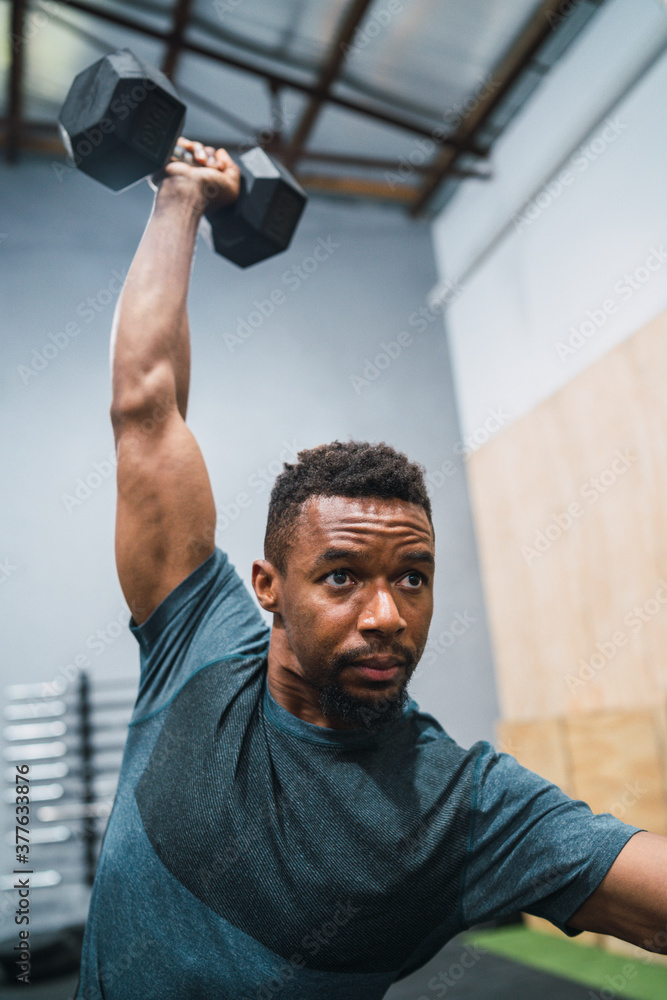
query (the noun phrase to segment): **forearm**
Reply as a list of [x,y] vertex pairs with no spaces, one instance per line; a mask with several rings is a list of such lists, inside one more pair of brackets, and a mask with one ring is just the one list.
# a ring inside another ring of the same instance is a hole
[[112,413],[119,417],[141,407],[145,401],[161,407],[176,405],[185,417],[189,381],[190,351],[186,305],[197,227],[205,204],[198,187],[182,177],[168,177],[162,183],[157,193],[152,213],[126,279],[116,311],[112,336]]
[[567,922],[574,928],[612,935],[651,951],[667,954],[667,837],[643,831],[631,837],[596,890]]

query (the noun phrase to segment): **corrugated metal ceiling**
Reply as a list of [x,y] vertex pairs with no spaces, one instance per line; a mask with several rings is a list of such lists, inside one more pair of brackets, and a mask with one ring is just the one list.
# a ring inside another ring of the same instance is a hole
[[6,41],[0,64],[2,90],[0,137],[9,159],[15,162],[23,148],[58,155],[61,151],[54,122],[74,75],[108,51],[125,46],[168,73],[188,106],[187,135],[220,145],[235,146],[257,140],[292,169],[310,192],[394,201],[414,212],[433,211],[462,176],[485,176],[491,144],[555,60],[584,26],[602,0],[361,0],[177,0],[171,3],[149,0],[0,0],[0,26]]

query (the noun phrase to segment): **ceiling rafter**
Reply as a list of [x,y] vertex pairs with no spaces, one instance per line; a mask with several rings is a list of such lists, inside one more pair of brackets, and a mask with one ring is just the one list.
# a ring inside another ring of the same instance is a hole
[[[513,42],[510,49],[491,76],[496,85],[493,89],[487,87],[487,94],[481,97],[464,118],[456,131],[454,138],[462,145],[467,141],[474,141],[476,136],[517,81],[535,59],[545,42],[553,36],[553,24],[562,21],[560,12],[563,0],[546,0],[521,34]],[[437,169],[424,183],[410,210],[413,217],[422,213],[442,183],[454,168],[462,153],[453,147],[438,152],[433,162]],[[571,0],[572,4],[579,4],[585,0]]]
[[162,65],[162,72],[172,80],[178,61],[183,49],[183,41],[189,18],[193,0],[175,0],[172,18],[172,29],[169,35],[168,46]]
[[6,159],[12,164],[17,160],[21,144],[21,137],[23,110],[23,81],[24,67],[26,0],[13,0],[11,13],[10,42],[12,54],[9,76],[8,119],[6,137]]
[[321,68],[316,87],[318,92],[317,96],[312,97],[295,129],[285,162],[288,169],[292,169],[298,160],[302,149],[309,137],[322,108],[345,60],[347,49],[351,41],[373,0],[351,0],[346,13],[331,43],[325,60]]
[[[316,150],[303,150],[302,160],[325,164],[356,167],[365,170],[390,172],[396,175],[402,164],[390,158],[360,156],[353,154],[342,154]],[[24,122],[22,148],[48,152],[54,155],[63,155],[64,151],[57,127],[54,123],[46,121]],[[236,139],[226,141],[218,136],[199,139],[204,145],[221,146],[234,154],[248,150],[248,142],[239,143]],[[457,176],[484,179],[490,175],[462,168],[456,168]],[[411,168],[411,174],[430,174],[436,169],[432,164],[424,163]],[[275,142],[271,142],[271,153],[282,159],[286,152],[287,147]],[[9,119],[0,117],[0,140],[6,137]],[[390,187],[395,188],[400,186],[392,183]]]
[[[320,68],[314,59],[299,58],[276,45],[266,45],[226,28],[221,28],[219,24],[198,12],[195,6],[189,18],[188,27],[201,30],[208,37],[219,41],[237,51],[256,56],[314,76]],[[404,99],[401,95],[373,84],[349,71],[346,64],[344,73],[339,74],[340,82],[361,97],[366,97],[399,112],[403,111],[411,115],[420,116],[427,121],[439,115],[439,110],[430,106],[419,105],[413,100]],[[154,15],[156,9],[155,4],[144,0],[133,0],[131,8]]]
[[[305,95],[307,102],[291,138],[256,132],[255,127],[197,94],[183,90],[183,96],[251,139],[264,146],[297,173],[301,182],[313,192],[382,199],[405,205],[412,216],[423,214],[447,179],[470,177],[484,179],[491,175],[483,170],[493,144],[519,106],[516,93],[521,92],[522,100],[555,60],[550,42],[576,7],[577,14],[555,44],[560,56],[603,0],[570,0],[567,13],[562,13],[563,0],[544,0],[534,15],[515,38],[489,78],[492,84],[480,91],[454,131],[446,135],[441,124],[428,124],[438,113],[403,103],[405,114],[388,93],[342,96],[340,85],[344,80],[348,50],[373,0],[347,0],[332,41],[328,42],[322,62],[306,72],[304,66],[288,69],[261,61],[271,56],[258,50],[254,59],[242,45],[225,52],[187,34],[200,20],[192,0],[176,0],[161,12],[170,18],[170,25],[158,27],[127,15],[115,7],[99,7],[89,0],[66,0],[63,11],[74,10],[162,43],[165,47],[161,70],[172,79],[185,52],[266,80],[274,105],[286,89]],[[412,157],[395,160],[352,153],[309,150],[307,145],[324,107],[333,106],[412,135],[429,139],[437,147],[429,160],[412,163]],[[15,162],[23,148],[60,153],[55,125],[28,121],[24,117],[26,40],[29,35],[29,0],[11,0],[11,58],[7,81],[7,116],[0,120],[0,137],[8,162]],[[361,171],[359,176],[335,176],[333,172],[305,173],[298,169],[301,161]],[[73,21],[54,12],[50,15],[76,32],[87,33]],[[247,147],[247,143],[216,141],[210,144],[225,145],[233,152]],[[230,46],[218,32],[210,37]],[[136,8],[148,11],[150,6],[139,1]],[[383,181],[372,172],[385,171]],[[102,38],[95,41],[104,49]]]
[[[433,138],[434,128],[414,119],[396,114],[330,93],[324,94],[315,86],[293,77],[254,64],[245,59],[227,54],[184,37],[180,43],[183,50],[231,67],[240,71],[264,78],[273,86],[280,88],[285,87],[312,97],[321,96],[331,103],[363,116],[420,136]],[[68,0],[67,7],[147,36],[164,43],[169,41],[169,34],[156,28],[113,11],[99,8],[83,0]],[[484,156],[484,151],[473,148],[468,142],[461,146],[456,138],[445,137],[438,140],[441,145],[462,149],[475,155]]]

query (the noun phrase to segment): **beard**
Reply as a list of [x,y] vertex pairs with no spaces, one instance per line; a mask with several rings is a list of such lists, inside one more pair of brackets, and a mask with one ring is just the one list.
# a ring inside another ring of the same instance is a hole
[[358,658],[381,652],[377,649],[356,650],[334,656],[330,666],[330,678],[324,684],[318,683],[319,701],[320,709],[326,718],[335,718],[352,727],[364,727],[368,730],[376,732],[384,730],[401,719],[409,699],[407,688],[411,676],[416,665],[416,660],[411,651],[397,644],[392,644],[391,654],[402,658],[404,663],[405,677],[398,689],[385,694],[377,688],[375,694],[369,689],[369,696],[360,696],[349,691],[340,682],[339,676],[343,669]]
[[322,713],[328,718],[334,717],[351,726],[358,727],[365,726],[370,732],[383,730],[400,719],[408,702],[407,681],[391,696],[381,695],[371,699],[360,697],[344,689],[339,683],[337,679],[333,679],[321,688],[319,695],[319,703]]

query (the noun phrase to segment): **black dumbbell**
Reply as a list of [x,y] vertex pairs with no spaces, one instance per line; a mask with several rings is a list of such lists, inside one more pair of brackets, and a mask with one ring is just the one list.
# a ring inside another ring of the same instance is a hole
[[[80,170],[115,191],[119,191],[160,170],[172,159],[191,160],[191,156],[177,144],[187,110],[169,80],[156,68],[140,60],[127,48],[109,54],[77,75],[64,102],[58,121],[61,137],[71,159]],[[255,147],[238,157],[241,176],[240,194],[236,202],[217,211],[205,213],[210,229],[210,241],[216,251],[243,268],[285,250],[289,244],[307,200],[305,193],[287,170],[268,156],[261,147]]]

